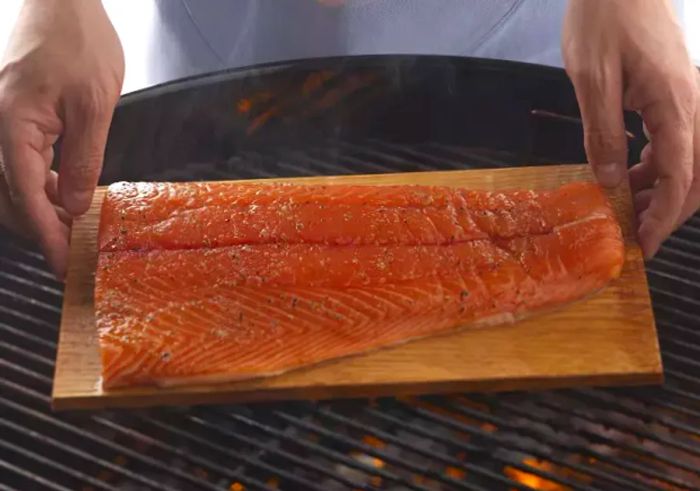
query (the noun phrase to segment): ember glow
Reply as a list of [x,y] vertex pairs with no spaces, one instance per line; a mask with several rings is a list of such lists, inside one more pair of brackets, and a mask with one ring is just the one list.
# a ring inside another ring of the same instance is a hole
[[[504,468],[504,472],[509,478],[534,489],[544,491],[572,491],[569,487],[561,485],[533,474],[509,466]],[[553,470],[553,466],[548,462],[535,460],[537,459],[527,458],[523,460],[524,464],[532,468],[550,472]]]
[[377,438],[371,435],[365,435],[362,440],[365,444],[378,449],[383,449],[386,445],[384,442]]
[[466,477],[466,473],[463,469],[456,467],[452,466],[448,466],[445,470],[445,474],[449,476],[454,479],[460,480],[465,478]]

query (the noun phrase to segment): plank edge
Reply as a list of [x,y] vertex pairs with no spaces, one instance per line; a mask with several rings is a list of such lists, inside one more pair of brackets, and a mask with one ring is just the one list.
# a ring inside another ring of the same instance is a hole
[[567,388],[572,385],[583,387],[627,387],[657,385],[664,383],[664,374],[660,368],[652,372],[623,373],[554,377],[533,377],[464,381],[433,382],[367,385],[337,385],[291,388],[269,388],[244,392],[228,391],[215,392],[163,393],[156,392],[148,394],[129,395],[109,394],[53,396],[51,403],[52,409],[56,411],[91,409],[153,407],[158,406],[255,403],[270,402],[284,400],[312,400],[369,398],[394,396],[435,395],[466,392],[478,392],[485,393],[515,390],[536,391]]

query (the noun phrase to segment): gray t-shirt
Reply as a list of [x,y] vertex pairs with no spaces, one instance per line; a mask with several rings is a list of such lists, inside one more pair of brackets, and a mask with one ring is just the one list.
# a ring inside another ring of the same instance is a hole
[[[190,75],[239,66],[312,57],[383,54],[426,54],[470,56],[521,61],[562,67],[560,47],[561,27],[567,0],[176,0],[152,0],[157,8],[156,22],[159,26],[145,48],[139,40],[137,55],[127,49],[127,62],[137,72],[138,83],[148,85]],[[132,19],[123,19],[125,24],[118,27],[121,37],[130,36]],[[683,0],[674,0],[676,7],[682,15]]]

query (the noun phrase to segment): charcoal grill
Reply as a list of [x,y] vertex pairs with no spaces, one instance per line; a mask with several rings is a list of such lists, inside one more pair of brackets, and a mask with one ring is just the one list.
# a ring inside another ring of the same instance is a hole
[[[469,394],[369,400],[294,402],[265,405],[171,408],[55,414],[48,408],[63,287],[51,278],[40,255],[29,245],[9,236],[0,237],[0,489],[112,490],[153,489],[294,490],[621,490],[700,490],[700,217],[695,216],[665,244],[648,271],[666,372],[664,387],[609,389],[589,388],[529,393]],[[386,57],[310,60],[245,69],[186,80],[125,96],[117,111],[108,146],[103,179],[192,180],[454,169],[584,160],[574,94],[562,71],[520,64],[437,57]],[[628,114],[632,162],[644,143],[638,119]]]

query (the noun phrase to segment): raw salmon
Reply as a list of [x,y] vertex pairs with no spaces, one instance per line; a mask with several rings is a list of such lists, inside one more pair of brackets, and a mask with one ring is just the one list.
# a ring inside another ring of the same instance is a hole
[[613,211],[602,190],[593,183],[573,183],[548,192],[518,191],[499,193],[429,186],[275,185],[225,183],[120,183],[110,186],[102,208],[95,301],[105,387],[230,381],[270,375],[465,327],[504,322],[578,299],[598,290],[620,274],[625,246]]

